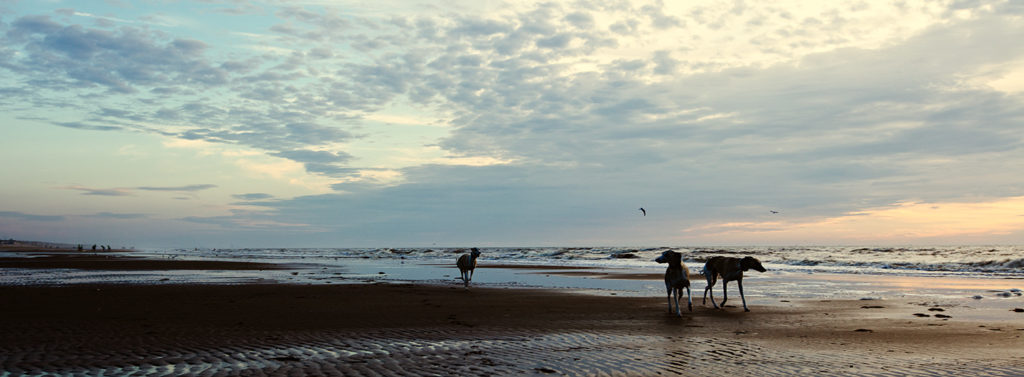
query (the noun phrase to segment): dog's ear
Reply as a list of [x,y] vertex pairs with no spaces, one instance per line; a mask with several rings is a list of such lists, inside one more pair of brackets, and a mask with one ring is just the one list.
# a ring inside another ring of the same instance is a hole
[[748,271],[756,265],[756,259],[753,258],[748,256],[749,257],[746,257],[742,258],[740,265],[742,271]]
[[743,271],[748,271],[749,269],[753,269],[760,272],[765,272],[766,270],[762,265],[759,260],[753,257],[748,257],[743,258],[741,262],[741,267]]

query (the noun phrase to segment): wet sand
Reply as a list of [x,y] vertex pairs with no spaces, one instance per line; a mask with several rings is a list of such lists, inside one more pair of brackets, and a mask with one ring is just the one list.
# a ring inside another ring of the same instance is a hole
[[411,284],[385,282],[373,284],[323,285],[261,284],[210,285],[126,284],[47,286],[0,286],[0,375],[86,374],[90,375],[522,375],[868,375],[1024,375],[1024,313],[1008,312],[998,321],[961,320],[957,308],[903,300],[835,300],[759,299],[746,314],[736,296],[723,311],[701,305],[699,293],[692,313],[684,311],[682,318],[668,313],[665,297],[629,297],[573,293],[561,290],[490,287],[463,288],[458,284]]

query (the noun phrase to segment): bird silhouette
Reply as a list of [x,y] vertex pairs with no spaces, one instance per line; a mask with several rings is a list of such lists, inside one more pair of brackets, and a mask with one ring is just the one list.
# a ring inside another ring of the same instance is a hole
[[645,209],[641,207],[642,208],[639,208],[640,212],[641,210],[643,214],[643,216],[646,216],[646,211]]
[[774,210],[770,210],[771,213],[774,214],[778,214],[779,212]]

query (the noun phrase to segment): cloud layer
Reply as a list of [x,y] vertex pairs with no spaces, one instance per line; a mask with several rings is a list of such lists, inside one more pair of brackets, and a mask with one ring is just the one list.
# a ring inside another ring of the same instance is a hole
[[[24,100],[0,100],[0,106],[69,129],[154,135],[181,140],[197,140],[252,150],[302,165],[308,174],[333,181],[335,193],[282,199],[259,188],[233,194],[232,209],[221,216],[191,216],[183,220],[243,232],[274,228],[284,233],[266,237],[318,244],[348,242],[361,244],[463,242],[502,244],[686,243],[689,238],[728,244],[730,237],[710,238],[692,232],[719,224],[777,224],[765,215],[773,208],[806,223],[900,203],[997,201],[1022,195],[1022,180],[1010,172],[1024,163],[1019,126],[1024,119],[1021,93],[996,90],[986,82],[1012,75],[1024,52],[1015,41],[1024,40],[1024,7],[1003,0],[953,4],[865,2],[860,6],[819,4],[702,6],[615,1],[502,5],[482,10],[460,3],[445,11],[396,12],[289,5],[209,9],[210,14],[262,22],[262,31],[236,31],[230,43],[150,25],[108,21],[87,23],[67,10],[4,15],[0,28],[0,68],[14,75],[0,89]],[[450,161],[408,159],[403,165],[385,164],[367,151],[401,136],[382,117],[393,114],[421,120],[419,127],[444,127],[419,147],[438,148]],[[221,186],[213,184],[151,187],[140,184],[131,189],[68,188],[90,195],[121,196],[132,190],[190,192]],[[641,224],[631,217],[640,205],[648,209],[655,224]],[[828,242],[795,233],[783,242]],[[78,116],[48,116],[28,109],[55,109]],[[458,162],[466,157],[490,162],[473,166]]]

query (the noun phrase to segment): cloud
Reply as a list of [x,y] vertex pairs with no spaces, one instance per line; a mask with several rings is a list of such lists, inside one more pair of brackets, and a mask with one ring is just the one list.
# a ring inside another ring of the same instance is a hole
[[804,239],[826,237],[834,242],[860,244],[867,242],[961,242],[967,238],[1001,236],[1024,230],[1024,197],[1010,197],[978,202],[902,202],[809,221],[770,220],[753,222],[708,224],[690,228],[683,231],[689,236],[706,240],[760,240],[764,242],[778,242],[775,240]]
[[[420,245],[441,242],[464,244],[512,245],[528,240],[533,244],[600,244],[629,233],[647,236],[658,231],[631,222],[640,197],[646,197],[651,204],[672,203],[671,197],[655,200],[650,196],[654,189],[646,186],[626,192],[619,192],[620,187],[591,187],[588,181],[578,182],[579,177],[554,168],[526,168],[511,166],[425,166],[407,169],[405,173],[411,183],[383,188],[363,185],[341,185],[347,193],[306,196],[256,204],[267,210],[249,215],[287,223],[309,223],[318,228],[303,236],[312,239],[349,239],[361,245],[386,244]],[[598,207],[591,203],[600,201],[606,204]],[[673,210],[658,206],[667,213]]]
[[203,224],[215,225],[226,226],[230,226],[234,224],[234,223],[230,217],[206,217],[190,216],[179,219],[188,222]]
[[65,219],[65,216],[47,215],[42,215],[28,214],[20,212],[12,211],[0,211],[0,217],[26,221],[35,221],[50,222],[61,221]]
[[659,1],[657,5],[645,5],[641,7],[641,12],[648,17],[652,26],[656,29],[665,29],[675,27],[680,27],[684,25],[684,22],[677,17],[665,14],[663,9],[663,5]]
[[[584,28],[589,23],[587,13],[577,12],[567,16],[579,31],[552,29],[563,15],[553,7],[541,7],[519,15],[525,22],[518,30],[513,22],[466,17],[457,18],[455,24],[429,26],[427,22],[408,20],[382,22],[355,33],[341,33],[355,26],[343,16],[287,6],[277,14],[293,23],[274,30],[311,43],[308,54],[214,62],[206,58],[210,43],[127,27],[115,29],[93,28],[60,23],[45,16],[24,16],[17,19],[8,31],[8,41],[28,53],[12,61],[17,71],[37,77],[53,90],[81,89],[91,84],[108,88],[112,93],[132,94],[150,87],[149,92],[158,94],[197,93],[217,86],[244,101],[205,101],[178,95],[170,103],[181,103],[154,110],[129,112],[105,107],[96,110],[92,120],[57,123],[62,126],[93,130],[150,132],[184,139],[246,145],[306,164],[308,172],[340,177],[352,177],[351,154],[337,149],[325,151],[339,157],[333,162],[314,161],[294,153],[298,150],[323,149],[355,138],[341,123],[357,124],[358,116],[343,114],[348,111],[374,112],[406,95],[429,103],[438,99],[475,101],[487,83],[500,82],[481,75],[487,61],[476,52],[489,52],[482,39],[500,35],[503,46],[517,45],[516,50],[529,49],[531,44],[546,49],[563,49],[578,40],[584,47],[572,47],[572,55],[608,43]],[[453,51],[438,57],[431,48],[414,49],[398,57],[387,52],[386,46],[408,47],[423,43],[418,37],[408,38],[398,26],[411,24],[438,29],[446,40],[428,41],[428,45],[438,46],[457,40],[472,40],[477,51]],[[351,58],[324,53],[346,43],[363,48],[363,56]],[[314,70],[335,71],[308,82]],[[444,105],[440,111],[460,111],[461,106]],[[549,51],[539,59],[553,59],[561,52]],[[440,64],[448,59],[460,69],[449,72],[450,64]],[[170,69],[157,65],[156,61],[174,66]],[[497,49],[511,54],[507,46]],[[114,55],[119,59],[115,64],[109,61]]]
[[248,201],[252,201],[270,199],[274,198],[274,196],[269,194],[263,193],[248,193],[244,194],[235,194],[231,196],[236,199]]
[[298,162],[303,163],[307,171],[313,173],[322,173],[330,175],[351,174],[355,173],[357,170],[338,165],[346,162],[352,158],[352,156],[342,152],[343,153],[324,151],[298,150],[290,150],[273,153],[270,155],[284,158]]
[[63,127],[69,128],[86,130],[105,131],[112,131],[123,130],[123,127],[115,126],[107,126],[93,125],[80,122],[54,122],[53,124]]
[[[988,49],[967,54],[944,52],[973,50],[991,40],[1018,37],[1021,31],[998,19],[960,25],[953,30],[938,29],[892,48],[873,51],[845,50],[811,56],[798,65],[781,65],[762,70],[743,68],[683,77],[674,82],[646,84],[638,80],[609,81],[554,79],[549,87],[533,88],[547,98],[584,104],[577,107],[548,103],[523,116],[511,116],[468,105],[467,113],[476,114],[439,145],[453,152],[467,154],[484,153],[530,161],[562,161],[573,164],[629,165],[630,161],[649,163],[660,161],[683,172],[693,162],[720,166],[722,178],[702,177],[721,182],[727,173],[745,183],[743,167],[799,165],[805,161],[827,161],[838,164],[865,163],[889,156],[907,156],[907,160],[1003,151],[1019,148],[1019,139],[1005,138],[1018,114],[1018,100],[991,93],[957,89],[934,91],[935,78],[952,77],[983,61],[1014,58],[1014,54]],[[907,129],[877,129],[887,123],[925,121],[920,126]],[[877,169],[886,176],[914,173],[910,165],[898,170]],[[678,108],[710,109],[675,115],[670,113]],[[916,61],[928,64],[908,71],[905,64]],[[724,118],[707,118],[710,112],[734,114]],[[790,178],[793,173],[775,168],[776,173]],[[958,29],[973,30],[974,34],[960,33]],[[638,158],[622,159],[630,153]],[[477,146],[498,146],[489,150]]]
[[90,215],[87,215],[87,217],[101,218],[116,219],[141,219],[149,217],[145,214],[131,213],[118,213],[104,212],[101,212]]
[[[708,218],[734,219],[729,223],[742,224],[771,208],[782,208],[797,217],[844,213],[905,200],[909,194],[927,201],[947,201],[968,194],[997,197],[1019,194],[1015,177],[1005,174],[1007,165],[1022,161],[1012,153],[1024,147],[1020,138],[1009,137],[1022,117],[1020,98],[964,86],[956,79],[992,62],[1017,60],[1024,51],[1013,48],[991,48],[991,42],[1024,38],[1012,18],[993,12],[977,19],[937,26],[896,45],[875,49],[849,48],[814,54],[795,62],[764,67],[736,67],[651,81],[649,75],[663,75],[689,62],[675,60],[664,50],[652,53],[653,62],[618,62],[597,73],[573,73],[526,54],[500,61],[498,43],[490,50],[459,51],[434,58],[449,72],[431,71],[430,63],[409,70],[446,77],[427,98],[452,110],[453,132],[438,145],[455,156],[491,156],[516,162],[500,168],[422,166],[403,170],[404,183],[397,187],[280,201],[271,206],[284,221],[310,215],[319,224],[339,224],[335,232],[372,233],[369,229],[408,229],[410,243],[476,234],[490,240],[543,239],[544,225],[557,224],[567,238],[599,237],[582,229],[601,229],[601,238],[676,239],[679,233],[657,226],[662,235],[620,223],[613,208],[634,208],[643,203],[669,216],[665,223],[700,225]],[[474,26],[466,28],[501,41],[503,28]],[[482,62],[478,65],[454,63],[470,53]],[[465,32],[448,36],[472,40],[474,34]],[[408,86],[386,86],[397,94]],[[356,224],[346,218],[366,219],[367,224]],[[757,222],[769,230],[782,225]],[[532,14],[537,25],[546,18]],[[519,223],[530,218],[536,225]]]
[[151,186],[135,187],[139,190],[150,191],[159,191],[182,192],[192,192],[206,190],[218,187],[217,185],[211,184],[196,184],[194,185],[177,186],[167,187],[155,187]]
[[236,210],[232,216],[212,216],[208,217],[192,216],[182,218],[177,220],[186,222],[216,226],[220,231],[239,231],[243,232],[272,230],[281,231],[286,229],[301,234],[316,231],[316,228],[306,223],[287,223],[274,220],[255,212],[241,211]]
[[120,188],[101,189],[91,188],[80,186],[68,186],[64,187],[58,187],[64,189],[82,191],[84,195],[107,196],[128,196],[132,195],[130,191],[126,189]]
[[166,187],[146,186],[127,188],[108,188],[104,189],[92,188],[81,186],[72,186],[58,187],[64,189],[82,191],[84,195],[111,196],[131,196],[133,190],[168,192],[195,192],[214,188],[218,185],[208,184],[197,184],[191,185]]
[[159,33],[127,26],[112,30],[85,27],[78,25],[63,25],[52,20],[47,16],[23,16],[13,21],[10,25],[5,42],[22,47],[22,57],[11,62],[15,70],[22,73],[43,76],[69,89],[99,86],[117,93],[134,93],[138,86],[193,84],[198,85],[220,85],[227,82],[225,73],[219,68],[209,64],[203,57],[206,45],[196,40],[167,38]]
[[[317,146],[331,145],[351,139],[353,134],[336,125],[324,125],[325,120],[334,123],[324,112],[340,110],[331,103],[308,97],[296,86],[279,84],[304,78],[305,74],[290,71],[304,68],[304,58],[297,57],[279,72],[263,69],[252,75],[248,74],[271,58],[257,58],[216,62],[205,57],[211,46],[206,42],[128,26],[110,29],[65,24],[44,16],[21,16],[7,26],[2,42],[20,51],[5,58],[2,67],[19,74],[33,87],[19,88],[37,107],[68,106],[52,101],[50,95],[69,93],[83,97],[94,96],[116,98],[120,95],[138,95],[143,91],[163,96],[167,107],[154,107],[152,102],[139,102],[129,110],[100,105],[96,107],[89,118],[73,121],[52,121],[56,126],[101,131],[139,131],[184,139],[246,145],[286,156],[290,151]],[[250,97],[258,101],[209,101],[194,94],[224,87],[229,96]],[[311,166],[311,171],[342,171],[330,166]],[[267,77],[265,85],[253,78],[261,75]],[[94,101],[76,106],[89,109]],[[108,90],[100,93],[90,90],[98,87]],[[345,152],[335,151],[336,156],[346,156]]]
[[262,13],[266,10],[258,5],[243,3],[236,3],[229,7],[218,8],[211,11],[211,12],[216,13],[220,13],[232,15],[239,15],[258,14]]

